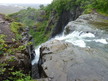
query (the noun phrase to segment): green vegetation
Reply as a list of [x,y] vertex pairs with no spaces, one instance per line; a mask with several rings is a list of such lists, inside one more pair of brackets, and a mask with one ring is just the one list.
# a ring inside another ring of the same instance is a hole
[[95,11],[100,12],[108,14],[108,8],[107,10],[108,6],[108,0],[53,0],[52,4],[51,4],[46,8],[49,10],[56,10],[59,14],[63,12],[62,11],[72,10],[74,6],[75,8],[77,4],[78,5],[79,5],[80,8],[84,8],[86,10],[87,8],[88,11],[97,10]]
[[91,5],[91,7],[95,9],[100,12],[107,13],[108,15],[108,0],[97,0],[93,1],[93,3]]
[[[14,71],[16,72],[11,72],[12,75],[16,77],[9,77],[9,79],[13,81],[34,81],[30,79],[32,78],[31,77],[22,73],[21,71]],[[9,81],[9,80],[5,80],[5,81]]]
[[41,22],[43,23],[39,22],[34,26],[38,27],[36,29],[36,31],[32,29],[30,29],[30,33],[33,37],[35,41],[34,41],[36,45],[38,45],[48,40],[49,37],[44,34],[46,25],[47,25],[47,21],[46,21]]
[[[53,2],[47,6],[45,7],[42,5],[40,5],[40,9],[36,10],[38,9],[29,8],[25,9],[13,14],[9,15],[11,17],[15,19],[15,21],[20,22],[24,24],[30,28],[30,34],[33,36],[35,44],[37,45],[41,44],[41,43],[46,41],[50,37],[52,30],[54,27],[56,23],[52,25],[50,25],[50,30],[46,30],[47,27],[51,18],[51,15],[53,11],[56,12],[56,17],[57,15],[56,21],[59,17],[59,15],[61,15],[64,11],[68,11],[75,10],[77,6],[78,7],[79,7],[83,9],[84,11],[84,13],[90,13],[94,11],[99,13],[102,14],[107,15],[108,13],[108,8],[107,10],[108,2],[107,0],[53,0]],[[43,10],[46,13],[42,13]],[[40,22],[39,20],[40,18]],[[45,33],[46,32],[48,33]]]
[[[18,46],[17,44],[16,49],[15,46],[11,46],[7,45],[5,41],[4,42],[5,35],[0,35],[0,55],[1,57],[7,55],[13,55],[18,51],[23,51],[26,47],[26,45],[20,45],[22,44],[18,41],[21,39],[21,32],[22,28],[28,26],[30,29],[30,33],[33,37],[34,38],[34,42],[37,46],[38,45],[48,40],[56,23],[54,21],[53,24],[50,24],[53,12],[55,12],[55,16],[54,14],[53,17],[55,17],[55,21],[57,22],[59,18],[60,15],[65,11],[70,11],[76,9],[77,5],[78,6],[81,8],[83,8],[85,13],[90,13],[94,11],[99,12],[97,13],[103,14],[107,16],[108,16],[108,8],[107,10],[108,5],[108,1],[106,0],[53,0],[53,2],[47,6],[45,7],[42,5],[39,6],[42,7],[38,10],[33,8],[29,8],[25,9],[13,14],[8,15],[10,16],[5,17],[6,20],[15,21],[11,23],[10,28],[11,26],[11,31],[15,33],[16,38],[12,40],[14,41],[12,42],[17,42]],[[1,75],[5,74],[8,69],[10,75],[12,75],[12,77],[5,78],[8,79],[4,81],[11,81],[9,80],[16,81],[31,81],[31,77],[25,74],[20,70],[14,71],[10,71],[14,69],[14,67],[10,67],[7,69],[7,63],[0,63],[0,75]],[[14,61],[14,57],[10,57],[9,62],[12,61]],[[10,17],[14,18],[14,20],[12,19],[10,19]],[[48,29],[46,28],[49,27]],[[21,24],[22,23],[24,24]]]
[[31,71],[28,71],[28,73],[26,73],[22,70],[24,69],[18,68],[16,70],[16,66],[13,65],[12,67],[11,63],[16,63],[17,60],[16,59],[17,56],[15,55],[19,52],[21,52],[25,50],[27,45],[30,45],[31,43],[31,42],[25,45],[22,45],[22,44],[19,39],[21,39],[21,34],[23,30],[24,25],[18,22],[12,22],[10,17],[6,16],[3,17],[3,18],[8,21],[11,22],[10,27],[11,31],[14,33],[16,38],[14,39],[12,39],[13,44],[12,42],[12,44],[8,44],[6,40],[5,42],[6,38],[6,35],[2,34],[0,34],[0,59],[1,57],[0,62],[0,81],[32,81],[30,76],[29,73]]
[[22,45],[17,41],[17,45],[18,43],[20,44],[16,46],[18,47],[16,48],[15,49],[16,45],[15,47],[16,43],[15,45],[10,45],[6,44],[5,40],[3,39],[7,36],[0,34],[0,58],[3,59],[1,58],[7,56],[10,58],[5,61],[7,62],[1,62],[0,60],[0,79],[1,81],[4,77],[4,80],[2,81],[32,81],[30,76],[27,74],[22,73],[25,72],[20,70],[22,69],[16,70],[16,68],[14,68],[15,66],[10,67],[8,63],[11,62],[17,61],[15,60],[15,56],[14,56],[18,51],[22,51],[26,49],[26,46],[29,44],[25,45]]
[[33,8],[30,8],[29,6],[29,8],[22,10],[13,14],[8,15],[13,18],[15,18],[13,19],[17,22],[20,22],[26,25],[27,26],[32,26],[36,23],[36,19],[38,15],[38,10]]
[[[49,36],[48,35],[44,35],[45,30],[48,23],[48,17],[50,17],[46,15],[44,11],[44,6],[43,5],[39,5],[41,6],[41,9],[39,10],[32,8],[28,8],[20,11],[16,13],[8,15],[13,18],[15,19],[13,20],[17,21],[12,23],[11,26],[12,31],[19,33],[15,30],[17,26],[18,29],[18,25],[16,22],[18,22],[20,22],[24,24],[26,26],[24,27],[29,27],[30,29],[30,34],[33,36],[35,44],[37,45],[41,44],[41,43],[46,41],[47,39],[48,41]],[[35,27],[36,30],[35,31],[33,27]],[[17,38],[20,38],[19,34]]]
[[90,12],[90,11],[94,10],[100,13],[108,14],[108,8],[107,10],[108,4],[108,0],[76,0],[77,5],[79,2],[81,5],[81,7]]
[[53,10],[57,11],[59,15],[64,11],[68,11],[74,9],[74,8],[77,4],[76,3],[77,0],[53,0],[52,4],[51,4],[46,8],[49,10]]
[[16,37],[15,36],[16,40],[18,40],[22,38],[21,34],[21,30],[23,30],[23,24],[16,22],[12,22],[10,26],[11,27],[11,31],[14,32]]
[[2,55],[6,49],[5,47],[8,45],[5,44],[4,37],[5,39],[5,35],[0,34],[0,55]]
[[[30,33],[33,37],[35,40],[34,41],[36,45],[42,44],[41,43],[46,41],[47,39],[48,41],[48,37],[46,38],[44,34],[45,28],[47,25],[47,21],[49,20],[46,20],[46,16],[42,15],[41,14],[42,9],[43,11],[44,6],[43,5],[39,5],[41,6],[41,9],[39,10],[32,8],[28,8],[20,11],[16,13],[8,15],[13,18],[15,19],[13,20],[17,21],[12,23],[11,26],[12,31],[17,32],[16,30],[15,30],[17,26],[18,29],[18,25],[16,22],[18,22],[20,22],[24,24],[26,26],[24,27],[29,27],[30,29]],[[43,20],[41,22],[39,22],[41,21],[37,22],[37,18],[39,20]],[[20,37],[17,33],[17,38],[21,38]],[[36,27],[36,31],[32,28],[35,27]],[[44,15],[44,12],[43,13]],[[43,21],[44,20],[46,21]]]

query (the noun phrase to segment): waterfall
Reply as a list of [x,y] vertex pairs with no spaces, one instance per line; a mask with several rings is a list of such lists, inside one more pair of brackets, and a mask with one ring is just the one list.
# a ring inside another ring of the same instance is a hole
[[[76,46],[83,47],[81,48],[90,47],[89,44],[87,47],[87,43],[91,42],[104,44],[108,44],[107,39],[108,38],[96,38],[98,37],[93,34],[94,33],[88,32],[79,31],[75,31],[67,35],[64,35],[64,32],[61,36],[57,36],[51,40],[53,40],[54,39],[63,41],[68,42]],[[32,65],[35,65],[33,64],[38,63],[40,55],[40,49],[41,45],[39,46],[35,49],[35,52],[36,54],[34,60],[32,61]]]
[[[97,26],[97,23],[92,21],[96,19],[92,19],[91,15],[86,15],[81,18],[81,17],[78,19],[74,21],[70,22],[66,25],[64,30],[62,34],[60,35],[58,35],[50,40],[49,39],[46,43],[42,44],[35,49],[35,56],[33,61],[32,62],[34,77],[38,77],[38,76],[42,78],[43,74],[49,79],[50,76],[52,81],[54,77],[54,81],[55,81],[57,77],[58,81],[61,79],[62,81],[64,78],[64,74],[66,73],[66,77],[70,77],[65,80],[77,80],[76,74],[77,75],[79,76],[83,73],[85,75],[81,75],[85,77],[86,75],[90,73],[90,81],[91,79],[91,75],[93,76],[93,80],[95,75],[100,77],[101,76],[103,80],[103,78],[108,77],[106,76],[104,77],[100,75],[107,75],[107,72],[106,74],[108,63],[107,65],[108,49],[108,25],[106,30],[102,29],[100,29],[97,27],[99,26],[104,27],[104,23],[101,25],[100,21]],[[75,75],[75,76],[71,79],[70,75]],[[65,70],[63,73],[61,72],[64,70]],[[99,66],[98,68],[96,67]],[[66,69],[69,68],[68,70]],[[63,77],[58,77],[61,76]],[[66,70],[67,72],[65,72]],[[60,76],[59,74],[60,72]],[[105,26],[106,28],[106,25]],[[56,66],[58,67],[55,67]],[[37,74],[39,75],[36,75]]]
[[90,33],[84,33],[81,31],[82,32],[76,31],[75,31],[71,33],[65,36],[66,35],[64,35],[60,37],[56,37],[55,39],[60,40],[64,40],[66,42],[72,43],[74,45],[81,47],[86,47],[86,43],[85,42],[86,38],[94,38],[96,36],[94,34]]
[[41,44],[39,47],[38,45],[35,49],[35,57],[32,62],[32,65],[37,64],[39,60],[40,56],[40,50]]

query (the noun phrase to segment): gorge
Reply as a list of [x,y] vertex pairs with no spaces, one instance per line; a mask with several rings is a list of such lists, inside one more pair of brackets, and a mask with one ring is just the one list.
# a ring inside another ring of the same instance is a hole
[[[107,31],[108,25],[107,25],[108,23],[103,21],[106,18],[104,18],[100,15],[96,13],[93,14],[88,14],[82,15],[74,21],[69,22],[65,27],[63,34],[61,36],[57,36],[39,46],[35,51],[36,53],[35,58],[32,62],[32,66],[33,65],[39,61],[39,55],[42,61],[42,62],[41,66],[45,72],[45,73],[47,76],[47,80],[44,81],[107,81],[108,77],[107,79],[108,69],[107,70],[108,65],[107,60],[108,54],[108,33]],[[99,27],[106,28],[102,30],[102,29],[96,27]]]
[[6,15],[2,14],[0,14],[0,81],[107,81],[108,79],[108,11],[107,7],[108,5],[108,1],[98,0],[53,0],[52,3],[47,5],[48,6],[40,5],[40,9],[36,9],[29,7],[18,12],[11,14]]

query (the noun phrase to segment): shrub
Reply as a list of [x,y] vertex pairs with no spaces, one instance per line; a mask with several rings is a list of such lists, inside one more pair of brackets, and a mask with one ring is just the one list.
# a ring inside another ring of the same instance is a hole
[[11,27],[11,31],[14,32],[16,37],[15,36],[16,40],[18,40],[22,38],[22,37],[20,33],[21,33],[21,30],[23,30],[24,25],[20,23],[16,22],[12,22],[10,26]]

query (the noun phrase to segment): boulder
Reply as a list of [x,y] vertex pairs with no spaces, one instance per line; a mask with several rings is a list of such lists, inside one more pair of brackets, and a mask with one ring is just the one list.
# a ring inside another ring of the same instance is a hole
[[106,18],[101,15],[97,13],[93,13],[95,14],[85,14],[78,17],[80,18],[78,18],[74,21],[69,22],[65,27],[64,32],[65,36],[66,35],[73,32],[74,31],[79,31],[88,32],[88,31],[94,34],[97,34],[101,32],[99,29],[104,30],[108,30],[108,22],[107,18]]
[[107,74],[108,76],[108,55],[107,55],[108,53],[99,49],[89,48],[81,48],[73,45],[69,43],[66,43],[62,41],[56,40],[52,40],[43,44],[40,49],[41,54],[41,58],[43,61],[42,65],[41,65],[47,76],[47,79],[42,81],[107,81],[108,79]]
[[40,49],[41,55],[44,56],[45,54],[49,54],[53,53],[60,52],[66,48],[67,48],[68,44],[64,42],[57,40],[53,40],[49,41],[43,44],[42,45]]

